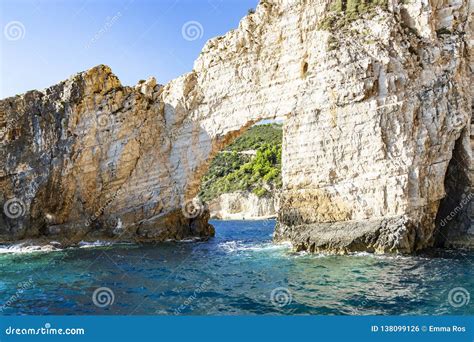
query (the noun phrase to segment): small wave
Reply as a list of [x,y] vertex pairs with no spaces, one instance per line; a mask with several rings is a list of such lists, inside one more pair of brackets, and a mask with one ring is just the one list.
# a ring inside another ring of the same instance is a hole
[[101,247],[108,246],[112,245],[112,243],[107,241],[102,241],[98,240],[94,242],[92,242],[82,241],[78,243],[78,247],[81,248],[88,248]]
[[63,251],[65,249],[73,249],[78,248],[82,249],[89,248],[95,248],[108,246],[115,245],[127,245],[132,244],[122,242],[118,243],[114,243],[109,241],[102,241],[98,240],[93,242],[87,241],[82,241],[75,245],[67,247],[62,247],[60,242],[53,241],[46,244],[40,245],[33,242],[23,242],[14,244],[6,245],[0,245],[0,255],[5,254],[18,254],[39,253],[43,253]]
[[[322,258],[343,257],[352,258],[356,257],[365,258],[371,258],[383,260],[410,259],[413,259],[413,256],[397,254],[380,254],[365,252],[356,252],[345,254],[326,253],[322,252],[318,253],[311,253],[307,251],[300,251],[298,252],[292,252],[290,256],[297,258],[302,258],[304,257],[316,259]],[[419,259],[423,259],[424,258],[416,257]],[[429,260],[428,258],[425,260]]]
[[230,253],[244,251],[253,251],[257,252],[266,251],[273,251],[287,249],[292,246],[286,243],[280,244],[275,244],[268,242],[266,243],[248,244],[242,241],[228,241],[218,245],[218,247],[226,252]]
[[202,241],[202,238],[198,237],[193,237],[191,238],[178,240],[176,239],[169,239],[165,240],[165,242],[182,243],[190,243]]
[[[348,254],[348,256],[363,257],[368,257],[378,259],[392,260],[403,259],[412,259],[415,257],[410,255],[394,254],[380,254],[364,252],[356,252]],[[429,258],[424,258],[417,256],[416,257],[416,258],[429,260]]]
[[62,249],[57,248],[54,243],[46,245],[33,245],[26,243],[17,243],[19,244],[7,245],[0,245],[0,254],[25,254],[39,252],[49,252],[58,251]]

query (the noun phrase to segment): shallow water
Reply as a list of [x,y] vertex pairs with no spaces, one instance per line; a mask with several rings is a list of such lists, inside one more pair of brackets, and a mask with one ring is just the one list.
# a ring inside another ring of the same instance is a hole
[[170,242],[143,246],[133,245],[119,245],[73,249],[44,253],[37,252],[0,254],[0,306],[2,314],[80,314],[167,315],[303,314],[381,314],[385,315],[428,314],[474,314],[472,300],[466,304],[468,293],[474,293],[474,253],[455,251],[433,251],[428,254],[413,257],[360,255],[342,256],[311,255],[292,252],[288,246],[271,244],[271,237],[275,221],[214,221],[217,237],[205,242],[180,243]]

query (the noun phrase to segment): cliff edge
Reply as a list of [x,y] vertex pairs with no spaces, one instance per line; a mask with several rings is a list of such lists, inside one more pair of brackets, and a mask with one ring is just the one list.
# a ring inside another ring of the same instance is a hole
[[468,241],[472,238],[468,208],[471,202],[472,170],[471,138],[472,94],[472,5],[465,1],[374,1],[366,8],[356,1],[286,0],[262,0],[255,12],[242,19],[238,28],[206,43],[191,72],[160,87],[153,78],[134,87],[123,87],[108,67],[101,65],[42,91],[32,91],[0,101],[0,201],[4,209],[0,218],[0,237],[4,242],[28,238],[60,239],[66,243],[101,238],[120,240],[157,241],[195,236],[203,238],[213,235],[213,229],[207,222],[209,214],[205,206],[195,200],[201,179],[214,156],[250,126],[262,119],[283,118],[282,191],[275,241],[291,241],[298,250],[344,252],[359,251],[408,253],[438,244],[449,245],[451,240]]

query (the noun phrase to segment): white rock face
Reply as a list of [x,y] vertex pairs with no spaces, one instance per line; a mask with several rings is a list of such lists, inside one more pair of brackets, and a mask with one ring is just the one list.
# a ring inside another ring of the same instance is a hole
[[228,220],[240,220],[245,219],[250,220],[271,218],[276,217],[278,210],[278,196],[270,197],[259,197],[251,192],[239,191],[238,192],[226,193],[219,196],[210,202],[209,207],[211,218],[214,218]]
[[[392,0],[389,11],[378,10],[335,30],[319,28],[331,1],[262,0],[254,13],[244,18],[237,29],[207,42],[195,63],[193,71],[161,87],[152,79],[133,88],[122,87],[107,67],[98,67],[42,92],[34,92],[0,101],[0,121],[4,136],[0,153],[0,186],[5,198],[18,197],[24,202],[26,214],[20,219],[4,217],[0,234],[6,238],[52,235],[82,238],[113,233],[120,219],[122,234],[115,238],[152,239],[181,238],[188,235],[211,235],[204,216],[195,217],[181,208],[197,194],[200,180],[213,156],[253,123],[266,118],[285,118],[283,152],[283,190],[275,241],[289,240],[299,249],[342,252],[364,250],[379,252],[409,252],[430,246],[435,242],[437,214],[454,206],[454,202],[438,210],[448,190],[455,194],[470,190],[469,169],[471,162],[470,130],[472,91],[472,7],[465,1],[414,1],[407,5]],[[458,178],[457,186],[444,187],[447,174]],[[458,172],[446,172],[456,162]],[[53,216],[55,222],[45,218],[45,212]]]

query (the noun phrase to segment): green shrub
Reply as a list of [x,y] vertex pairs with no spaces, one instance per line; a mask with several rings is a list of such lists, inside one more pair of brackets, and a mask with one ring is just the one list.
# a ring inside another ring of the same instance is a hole
[[[199,196],[205,201],[209,201],[224,193],[242,190],[247,191],[251,191],[260,197],[269,195],[267,188],[279,189],[282,185],[281,174],[282,125],[269,124],[265,125],[254,126],[227,147],[226,151],[220,152],[211,163],[209,170],[202,180]],[[254,157],[244,154],[238,152],[256,150],[256,153]]]
[[263,197],[268,193],[267,189],[263,188],[255,188],[252,192],[259,197]]
[[379,7],[385,9],[388,7],[388,0],[335,0],[330,7],[329,13],[326,14],[318,24],[318,30],[335,31],[343,28],[353,21],[358,19],[367,14],[370,15],[374,13],[375,8]]
[[339,47],[339,43],[337,39],[332,35],[331,34],[328,38],[327,45],[327,50],[330,51],[337,49]]

